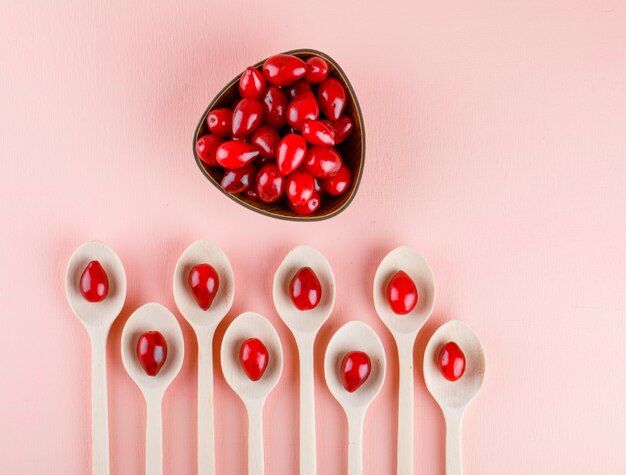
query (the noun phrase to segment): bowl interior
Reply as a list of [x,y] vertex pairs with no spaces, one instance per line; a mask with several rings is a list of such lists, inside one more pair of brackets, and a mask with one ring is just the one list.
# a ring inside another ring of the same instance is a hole
[[[220,184],[223,173],[223,169],[219,167],[211,167],[200,160],[195,152],[195,144],[198,138],[209,133],[206,122],[206,118],[211,111],[218,108],[229,107],[239,98],[238,84],[241,74],[237,75],[211,102],[202,116],[195,132],[193,146],[196,163],[205,176],[221,191],[229,197],[243,206],[271,217],[291,220],[306,221],[313,221],[329,218],[343,211],[353,199],[356,193],[361,179],[364,161],[365,146],[362,114],[354,91],[345,74],[334,60],[324,53],[309,49],[301,49],[285,52],[305,60],[313,56],[319,56],[326,60],[329,66],[329,77],[334,77],[344,85],[347,93],[347,100],[344,115],[350,116],[354,123],[354,130],[343,142],[335,147],[341,155],[344,162],[349,166],[353,176],[349,189],[343,195],[335,197],[326,194],[317,212],[307,216],[299,215],[290,210],[285,201],[281,200],[271,203],[250,200],[239,194],[225,193]],[[265,60],[254,64],[255,68],[261,67]]]

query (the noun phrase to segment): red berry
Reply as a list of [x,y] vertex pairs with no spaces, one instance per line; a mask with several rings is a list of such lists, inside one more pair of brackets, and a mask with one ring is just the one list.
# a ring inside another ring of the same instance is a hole
[[328,76],[329,70],[327,62],[323,58],[316,56],[309,58],[306,62],[306,70],[305,79],[310,83],[318,83],[324,80]]
[[196,301],[201,309],[205,311],[209,309],[216,295],[219,288],[219,276],[215,269],[210,264],[198,264],[191,269],[188,278],[188,284]]
[[250,188],[254,182],[256,174],[256,169],[255,164],[251,163],[241,168],[229,170],[227,169],[224,174],[221,181],[221,185],[224,190],[230,193],[235,193],[242,192]]
[[233,112],[232,127],[232,135],[235,137],[244,137],[252,133],[260,126],[263,115],[263,105],[257,99],[244,98],[238,103]]
[[351,173],[349,168],[344,164],[343,164],[337,173],[337,174],[329,178],[327,178],[321,181],[321,185],[324,190],[329,194],[334,196],[338,196],[344,193],[348,190],[351,180]]
[[209,134],[199,138],[196,144],[196,153],[199,159],[210,166],[217,166],[219,165],[215,157],[216,152],[218,147],[223,143],[224,139],[217,135]]
[[319,209],[321,203],[320,196],[317,192],[314,192],[313,195],[309,201],[302,205],[297,205],[288,200],[287,202],[290,209],[294,212],[300,215],[310,215]]
[[342,116],[337,120],[333,122],[333,126],[335,131],[335,144],[342,143],[350,134],[354,128],[354,124],[352,120],[349,116]]
[[345,90],[339,81],[333,78],[328,78],[320,83],[317,94],[319,105],[323,113],[331,120],[338,120],[343,112],[346,102],[346,94]]
[[305,120],[316,120],[319,116],[320,109],[317,101],[313,93],[306,93],[306,92],[292,99],[287,108],[286,118],[289,125],[297,130],[301,130]]
[[307,141],[313,145],[324,146],[333,146],[335,143],[335,135],[334,128],[329,127],[324,121],[312,120],[307,120],[303,122],[302,135]]
[[307,148],[306,141],[299,135],[291,133],[285,136],[280,142],[277,148],[276,155],[277,164],[282,174],[287,175],[296,170],[305,159],[307,152]]
[[268,351],[264,344],[257,338],[251,338],[245,341],[244,341],[240,348],[239,358],[243,370],[252,381],[258,381],[264,373],[268,365],[269,359]]
[[412,279],[403,271],[398,271],[393,277],[389,283],[387,289],[387,299],[394,313],[401,315],[405,315],[411,312],[416,306],[418,299],[418,293],[415,285]]
[[267,164],[258,171],[256,182],[259,198],[263,201],[267,203],[275,202],[283,195],[285,187],[285,176],[283,175],[275,164]]
[[242,168],[259,156],[259,151],[256,146],[240,141],[229,141],[221,144],[218,148],[215,155],[217,161],[222,167],[230,169]]
[[271,159],[275,157],[278,144],[280,141],[280,137],[276,129],[270,126],[262,126],[251,136],[251,143],[256,146],[259,150],[261,157]]
[[285,94],[277,86],[270,86],[268,89],[263,99],[264,115],[264,119],[268,124],[277,129],[282,128],[286,122],[286,112],[289,102]]
[[233,111],[226,108],[218,108],[220,109],[215,109],[210,112],[207,117],[207,125],[211,133],[223,137],[230,135],[232,130],[232,123]]
[[351,393],[356,391],[369,377],[371,370],[371,362],[369,356],[365,353],[361,351],[354,351],[345,355],[341,364],[340,373],[344,388]]
[[101,302],[108,296],[109,288],[108,276],[99,261],[95,260],[91,260],[82,273],[79,284],[79,288],[83,298],[89,302],[94,303]]
[[303,205],[311,199],[315,190],[315,185],[314,178],[309,173],[300,170],[296,170],[287,177],[286,193],[289,200],[293,203],[299,205]]
[[306,72],[306,64],[300,59],[292,55],[283,54],[279,54],[271,57],[266,60],[263,66],[263,74],[269,83],[279,86],[285,86],[293,83],[304,76]]
[[441,349],[438,358],[439,369],[442,375],[448,380],[453,382],[458,380],[463,376],[466,366],[466,362],[465,355],[456,343],[452,342],[447,342]]
[[316,146],[308,150],[305,162],[305,167],[315,178],[327,178],[335,175],[340,169],[342,165],[342,159],[338,152],[334,148]]
[[260,100],[264,97],[267,87],[265,79],[261,73],[255,67],[249,66],[243,73],[239,81],[239,90],[241,97]]
[[150,331],[140,335],[137,345],[137,356],[146,373],[150,376],[156,376],[163,366],[166,360],[168,352],[167,343],[163,335],[157,331]]
[[322,290],[320,282],[314,271],[309,267],[300,268],[291,281],[290,286],[290,293],[291,299],[296,308],[301,311],[306,311],[317,307],[321,299]]
[[283,89],[289,99],[293,99],[299,95],[307,92],[311,92],[311,88],[310,84],[303,79],[301,79],[288,86],[285,86]]

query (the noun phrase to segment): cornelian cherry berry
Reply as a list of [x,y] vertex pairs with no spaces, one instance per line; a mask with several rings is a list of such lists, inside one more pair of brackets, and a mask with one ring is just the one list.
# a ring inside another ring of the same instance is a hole
[[221,144],[216,151],[215,156],[217,163],[225,168],[230,169],[242,168],[259,156],[259,151],[256,146],[240,141],[229,141]]
[[306,61],[306,69],[305,80],[313,84],[318,83],[324,80],[328,76],[329,70],[327,62],[321,57],[313,56]]
[[285,189],[285,176],[280,171],[276,164],[268,164],[261,168],[257,174],[256,183],[259,198],[266,203],[276,202],[283,194]]
[[335,134],[335,144],[341,143],[349,136],[352,131],[354,127],[354,123],[349,116],[342,116],[337,120],[332,123],[334,128]]
[[239,81],[239,90],[241,97],[261,100],[264,96],[267,89],[266,79],[255,67],[251,66],[246,68]]
[[309,267],[305,267],[298,270],[290,282],[289,290],[291,299],[296,308],[301,311],[306,311],[315,308],[320,302],[322,294],[321,284],[315,272]]
[[286,112],[289,102],[286,96],[282,90],[275,86],[270,86],[267,91],[263,99],[264,115],[264,121],[271,126],[277,129],[282,128],[286,123]]
[[287,202],[290,209],[297,214],[302,215],[311,215],[320,208],[321,200],[319,192],[314,192],[311,198],[306,203],[302,204],[295,204],[288,200]]
[[224,139],[218,135],[208,134],[199,138],[196,144],[196,153],[199,159],[210,166],[218,166],[219,164],[215,157],[216,152],[218,147],[223,143]]
[[210,132],[218,136],[224,137],[230,135],[232,130],[232,123],[233,111],[226,108],[218,108],[220,109],[215,109],[210,112],[207,117],[207,125]]
[[438,363],[441,374],[449,381],[455,382],[462,377],[465,371],[466,365],[465,355],[457,344],[453,342],[447,342],[441,349],[438,356]]
[[338,196],[344,193],[348,190],[351,180],[351,173],[349,168],[344,164],[343,164],[337,173],[333,176],[325,179],[321,181],[321,185],[324,190],[329,194],[334,196]]
[[298,134],[290,133],[285,136],[280,142],[277,148],[276,157],[278,167],[282,174],[287,175],[294,171],[302,164],[306,157],[307,151],[307,145],[305,139]]
[[299,131],[303,126],[305,120],[317,120],[319,116],[320,108],[314,94],[310,92],[306,92],[292,99],[287,108],[286,119],[288,124],[293,128]]
[[277,147],[280,141],[280,137],[277,131],[273,127],[265,125],[260,127],[251,137],[251,143],[256,146],[259,150],[261,157],[271,159],[275,157]]
[[239,357],[241,366],[249,378],[253,381],[258,381],[263,375],[269,363],[269,353],[262,341],[256,338],[250,338],[243,342],[240,348]]
[[286,190],[288,199],[293,203],[299,205],[303,205],[311,199],[315,190],[315,184],[314,179],[307,171],[296,170],[287,177]]
[[108,296],[109,288],[108,275],[98,260],[91,260],[82,273],[79,284],[80,291],[84,299],[92,303],[97,303],[103,301]]
[[340,373],[343,385],[346,390],[351,393],[354,392],[363,385],[370,375],[371,369],[371,362],[369,356],[365,353],[361,351],[353,351],[346,354],[341,362]]
[[233,111],[232,126],[232,135],[235,137],[244,137],[251,134],[253,132],[260,126],[263,115],[263,106],[259,100],[248,98],[243,98],[237,105]]
[[200,308],[205,311],[209,309],[219,289],[219,276],[217,272],[211,265],[205,263],[194,266],[191,270],[188,277],[188,284],[197,303]]
[[306,65],[301,59],[295,56],[286,54],[277,54],[267,59],[263,65],[263,74],[267,81],[272,84],[278,86],[286,86],[293,83],[304,76],[306,72]]
[[320,109],[330,120],[338,120],[343,112],[347,99],[345,90],[339,81],[333,78],[328,78],[320,83],[317,94]]
[[313,120],[307,120],[303,122],[302,135],[309,144],[320,146],[333,146],[335,143],[335,134],[334,129],[323,121]]
[[137,345],[137,356],[145,372],[150,376],[156,376],[166,362],[168,351],[167,343],[163,335],[157,331],[150,331],[140,335]]
[[311,87],[309,83],[303,79],[301,79],[288,86],[285,86],[283,89],[289,99],[293,99],[298,96],[306,92],[311,92]]
[[254,164],[250,163],[244,167],[230,170],[226,169],[221,181],[221,185],[224,190],[230,193],[237,193],[245,191],[251,187],[254,184],[257,171]]
[[415,285],[412,279],[403,271],[398,271],[392,278],[387,287],[387,299],[394,313],[401,315],[405,315],[411,312],[416,306],[418,299],[418,293]]
[[307,171],[317,178],[328,178],[333,176],[338,173],[342,165],[342,159],[338,152],[334,148],[316,146],[308,150],[305,162],[305,167]]

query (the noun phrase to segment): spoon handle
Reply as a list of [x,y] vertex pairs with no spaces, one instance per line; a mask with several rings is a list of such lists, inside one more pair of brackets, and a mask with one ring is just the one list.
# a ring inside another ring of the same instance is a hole
[[248,409],[249,428],[248,435],[248,475],[264,475],[264,458],[263,435],[263,403],[251,405]]
[[163,471],[162,460],[162,398],[151,395],[146,397],[147,411],[146,434],[146,475],[162,475]]
[[413,356],[413,342],[406,341],[402,342],[398,341],[399,371],[399,393],[398,426],[397,475],[409,475],[413,473],[413,441],[414,397]]
[[354,412],[348,415],[347,414],[349,435],[348,442],[348,475],[360,475],[363,473],[362,450],[363,422],[364,424],[364,413],[360,412]]
[[213,333],[208,334],[197,334],[199,352],[198,357],[198,475],[215,475],[215,470],[214,407],[213,372],[213,362],[212,345]]
[[92,372],[91,376],[92,382],[92,470],[94,475],[109,475],[109,445],[107,387],[106,362],[106,345],[108,332],[104,331],[94,331],[90,333],[92,354],[91,359]]
[[314,355],[313,351],[314,339],[303,339],[299,345],[300,359],[300,426],[299,424],[300,438],[299,446],[300,454],[300,475],[316,475],[316,427],[315,410],[314,387]]
[[461,429],[463,414],[462,412],[452,412],[445,415],[446,423],[446,475],[462,475],[462,454]]

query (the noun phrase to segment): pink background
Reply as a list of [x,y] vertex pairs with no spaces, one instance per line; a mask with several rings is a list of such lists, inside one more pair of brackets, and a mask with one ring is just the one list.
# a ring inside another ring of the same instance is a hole
[[[128,301],[109,338],[109,389],[112,474],[137,474],[143,472],[145,412],[142,396],[122,367],[119,342],[123,323],[140,304],[156,300],[175,310],[170,282],[177,257],[190,242],[203,237],[221,245],[233,263],[238,288],[233,309],[219,331],[215,354],[227,323],[245,309],[266,314],[278,329],[285,351],[284,375],[266,407],[266,471],[272,474],[297,474],[297,366],[294,340],[274,312],[270,291],[272,274],[283,256],[295,245],[308,242],[326,254],[336,274],[338,293],[335,311],[318,338],[316,350],[318,473],[326,475],[345,472],[347,431],[344,415],[324,384],[321,361],[331,333],[348,320],[361,319],[375,328],[383,340],[389,361],[387,382],[368,413],[365,428],[365,474],[395,474],[397,362],[393,340],[374,313],[370,290],[376,265],[389,250],[402,243],[414,246],[430,260],[438,286],[436,308],[415,346],[417,368],[427,339],[442,322],[456,318],[468,322],[482,338],[488,359],[484,388],[468,411],[464,427],[464,462],[467,474],[626,474],[626,359],[623,346],[626,333],[626,4],[617,0],[505,1],[481,0],[473,2],[250,2],[65,2],[4,2],[0,19],[0,210],[2,255],[0,267],[0,473],[82,475],[90,470],[89,345],[87,335],[66,304],[62,280],[69,255],[83,241],[95,238],[108,242],[121,255],[128,277]],[[303,224],[270,220],[236,205],[211,186],[193,163],[191,140],[196,121],[215,93],[242,68],[270,54],[298,47],[312,47],[329,53],[348,73],[363,109],[367,136],[367,159],[361,190],[347,212],[327,222]],[[182,322],[187,347],[183,369],[164,400],[165,473],[178,475],[196,473],[196,345],[189,326]],[[246,418],[242,404],[226,384],[217,365],[216,382],[218,473],[245,474]],[[416,370],[415,473],[444,473],[444,420]]]

